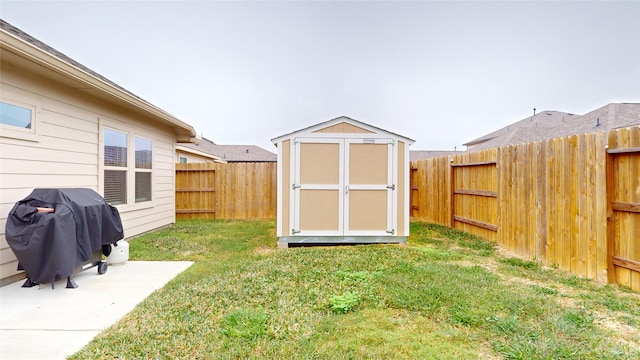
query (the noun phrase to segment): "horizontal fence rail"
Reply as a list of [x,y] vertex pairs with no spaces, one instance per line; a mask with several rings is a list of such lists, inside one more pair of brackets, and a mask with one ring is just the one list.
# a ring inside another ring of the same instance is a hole
[[263,162],[259,163],[208,163],[176,164],[176,219],[264,219],[276,217],[276,203],[277,199],[276,186],[276,162]]
[[414,219],[432,222],[460,229],[493,241],[504,248],[526,257],[602,282],[616,282],[640,292],[640,178],[640,127],[612,130],[608,135],[603,132],[584,134],[524,144],[506,146],[493,149],[411,162],[411,214]]
[[640,126],[632,128],[617,129],[610,132],[608,137],[607,162],[607,192],[608,204],[607,209],[608,231],[608,243],[610,255],[609,266],[614,270],[609,273],[609,280],[629,287],[640,292],[640,134]]

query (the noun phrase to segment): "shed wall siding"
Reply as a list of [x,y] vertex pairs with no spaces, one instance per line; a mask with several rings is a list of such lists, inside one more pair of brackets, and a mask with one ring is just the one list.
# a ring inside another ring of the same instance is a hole
[[341,123],[314,131],[313,133],[342,133],[340,134],[349,133],[364,133],[373,134],[373,132],[347,123]]
[[132,136],[141,136],[153,141],[153,153],[152,202],[118,207],[122,218],[126,238],[175,222],[174,159],[176,138],[172,129],[165,126],[159,127],[153,120],[97,99],[82,91],[72,89],[33,75],[3,61],[0,65],[0,98],[5,101],[26,103],[36,107],[35,124],[36,135],[30,140],[12,137],[6,126],[0,129],[0,280],[16,274],[17,261],[4,236],[7,215],[15,203],[25,197],[35,188],[56,188],[73,187],[90,188],[102,194],[101,137],[102,126],[107,126],[128,132]]
[[291,140],[286,140],[282,142],[282,188],[280,189],[282,196],[282,214],[281,218],[282,226],[281,230],[282,232],[282,236],[289,236],[291,227],[290,222],[290,194],[289,190],[291,187]]
[[[352,120],[334,121],[318,125],[282,136],[272,140],[278,147],[278,226],[277,234],[281,242],[295,243],[298,236],[303,241],[317,242],[327,240],[331,237],[344,235],[345,237],[362,236],[365,241],[377,241],[395,236],[406,238],[409,234],[409,180],[408,147],[413,141],[383,130],[374,131],[367,125],[360,126]],[[321,194],[326,195],[335,187],[334,175],[329,165],[320,154],[325,155],[329,152],[324,146],[335,143],[343,144],[345,153],[341,158],[346,162],[342,169],[345,174],[343,179],[352,185],[349,200],[345,200],[343,204],[338,201],[320,196],[311,205],[305,202],[305,194],[317,195]],[[308,221],[321,221],[326,218],[335,219],[335,214],[323,208],[323,204],[327,207],[345,210],[343,216],[338,216],[343,222],[336,231],[335,221],[319,224]],[[298,199],[292,197],[291,186],[296,166],[300,169],[300,183],[302,187]],[[371,164],[383,158],[389,160],[388,172],[380,173],[371,168]],[[393,195],[387,192],[388,198],[379,197],[377,191],[388,187],[388,181],[392,181],[396,187]],[[368,206],[372,203],[388,204],[385,212],[378,212]],[[305,178],[308,168],[322,169],[322,173],[312,176],[312,181]],[[371,147],[372,143],[385,143],[388,150],[383,152]],[[302,144],[300,149],[292,149],[294,143]],[[296,234],[292,234],[292,226],[297,228]],[[393,225],[394,232],[389,231],[389,225]],[[297,227],[298,218],[302,225]],[[301,158],[294,160],[294,154]],[[324,177],[331,177],[331,182]]]

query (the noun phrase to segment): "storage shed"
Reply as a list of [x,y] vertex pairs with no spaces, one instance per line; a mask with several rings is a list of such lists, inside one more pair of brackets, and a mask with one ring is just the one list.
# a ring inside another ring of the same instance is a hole
[[409,233],[409,146],[415,142],[406,137],[343,116],[272,139],[278,150],[277,175],[278,198],[277,205],[277,232],[279,247],[287,247],[291,244],[312,243],[405,243]]

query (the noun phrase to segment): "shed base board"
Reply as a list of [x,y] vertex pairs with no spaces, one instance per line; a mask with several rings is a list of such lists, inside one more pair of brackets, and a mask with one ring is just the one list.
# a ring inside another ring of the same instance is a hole
[[288,247],[288,244],[372,244],[381,243],[404,244],[407,242],[407,236],[288,236],[284,237],[279,237],[278,246],[280,248],[284,248]]

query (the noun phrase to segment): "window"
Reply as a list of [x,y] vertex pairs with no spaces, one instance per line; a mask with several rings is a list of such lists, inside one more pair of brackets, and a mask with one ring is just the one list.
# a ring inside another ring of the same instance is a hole
[[135,139],[135,202],[151,201],[152,187],[152,179],[151,175],[152,163],[152,144],[151,140],[145,139],[137,136]]
[[187,162],[187,158],[185,157],[180,156],[179,159],[179,163],[184,164],[188,163]]
[[105,200],[113,205],[149,202],[152,200],[152,191],[153,145],[151,140],[122,131],[111,129],[105,127],[103,131],[104,139],[104,178],[103,187]]
[[125,133],[105,128],[104,131],[104,197],[107,202],[113,205],[125,204],[127,201],[127,163],[128,135]]
[[33,110],[31,109],[19,106],[4,102],[0,102],[0,123],[24,129],[31,129],[33,114]]
[[[9,95],[17,100],[10,100],[3,98],[0,102],[0,136],[3,137],[37,142],[40,140],[37,131],[37,107],[29,102],[33,99],[14,94]],[[3,92],[0,92],[0,95],[7,95]]]

